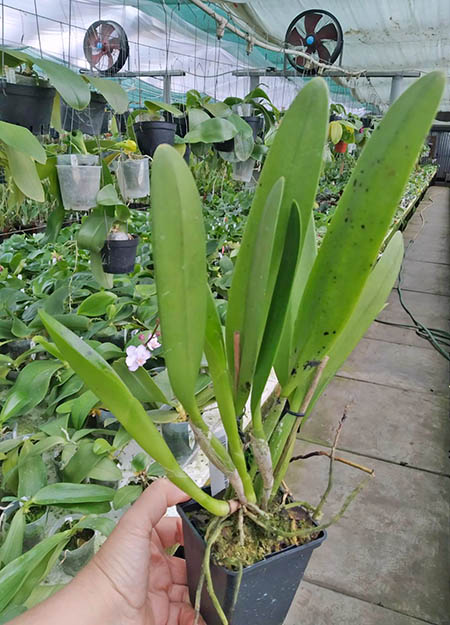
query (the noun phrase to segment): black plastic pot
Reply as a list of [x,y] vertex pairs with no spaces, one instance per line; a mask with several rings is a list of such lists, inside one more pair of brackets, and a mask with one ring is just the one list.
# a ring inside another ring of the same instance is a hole
[[80,130],[83,134],[87,134],[92,136],[101,134],[105,113],[106,99],[100,94],[92,92],[89,105],[84,109],[79,111],[70,107],[61,98],[61,119],[63,128],[67,131]]
[[138,122],[134,124],[134,130],[139,148],[142,154],[152,157],[157,147],[161,144],[165,144],[174,145],[176,126],[176,124],[164,121],[147,121],[143,122]]
[[[322,531],[318,538],[304,545],[289,547],[243,570],[242,579],[237,600],[233,610],[234,595],[238,584],[238,573],[217,565],[211,564],[211,574],[215,592],[230,625],[282,625],[300,583],[309,560],[314,549],[320,546],[327,536],[326,532]],[[177,506],[183,525],[184,543],[190,600],[194,604],[205,548],[204,540],[186,514],[200,509],[199,504],[191,500]],[[221,625],[221,620],[216,611],[205,587],[203,587],[200,612],[207,625]]]
[[263,127],[264,121],[262,117],[256,116],[244,116],[243,118],[251,127],[253,131],[253,137],[255,141],[258,135],[261,131]]
[[103,269],[106,273],[113,274],[125,274],[130,273],[134,270],[137,248],[139,241],[139,236],[133,236],[133,239],[123,240],[107,240],[104,245],[101,251]]
[[127,130],[127,121],[130,114],[128,110],[122,114],[116,114],[115,117],[118,129],[118,130],[121,134],[125,134]]
[[49,86],[43,86],[7,83],[5,79],[0,79],[0,120],[22,126],[28,129],[34,134],[48,134],[50,129],[50,121],[54,97],[56,92],[55,89]]
[[183,116],[184,117],[176,118],[175,122],[176,126],[176,134],[180,137],[184,137],[187,133],[189,129],[188,128],[188,121],[187,117]]
[[[256,116],[243,116],[242,119],[248,123],[251,127],[253,132],[253,139],[255,140],[262,129],[264,121],[262,117]],[[224,142],[214,143],[214,147],[219,151],[226,152],[232,152],[234,148],[234,137]]]

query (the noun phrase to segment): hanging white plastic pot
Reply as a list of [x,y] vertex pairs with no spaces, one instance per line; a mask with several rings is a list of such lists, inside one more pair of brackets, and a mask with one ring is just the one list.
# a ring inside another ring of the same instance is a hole
[[232,163],[232,178],[237,181],[245,182],[249,182],[251,181],[254,168],[255,164],[255,160],[252,158],[250,158],[245,161],[238,161]]
[[149,157],[144,157],[139,159],[130,159],[119,162],[117,168],[117,178],[121,194],[125,201],[132,199],[142,198],[148,196],[150,191],[149,178]]
[[98,158],[94,155],[77,155],[74,154],[58,156],[57,172],[63,204],[66,210],[83,211],[87,211],[96,206],[96,197],[100,188],[101,174],[102,168],[94,163],[98,163]]

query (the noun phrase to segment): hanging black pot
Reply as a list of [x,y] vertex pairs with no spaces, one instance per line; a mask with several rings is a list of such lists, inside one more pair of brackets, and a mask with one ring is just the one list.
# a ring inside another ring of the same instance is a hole
[[178,136],[183,138],[187,133],[189,129],[188,126],[188,120],[186,116],[176,118],[175,122],[176,126],[176,133]]
[[164,121],[154,120],[156,121],[150,121],[138,122],[134,124],[134,130],[139,148],[142,154],[152,157],[157,147],[161,144],[165,144],[174,145],[175,138],[176,124]]
[[[238,584],[238,572],[228,570],[221,566],[211,564],[211,572],[214,590],[230,625],[254,624],[261,625],[282,625],[300,583],[313,550],[321,545],[326,537],[326,532],[322,531],[317,538],[306,544],[299,546],[292,546],[268,556],[263,560],[244,569],[237,599],[233,610],[233,604]],[[183,525],[184,544],[190,600],[194,604],[205,551],[205,541],[186,514],[202,509],[197,502],[191,500],[177,506]],[[202,595],[200,612],[207,625],[221,625],[221,620],[204,586]]]
[[115,114],[115,119],[117,124],[118,130],[120,134],[125,134],[127,131],[127,121],[130,114],[130,113],[131,112],[127,111],[122,114]]
[[[47,86],[41,80],[39,86],[35,84],[15,84],[6,82],[4,79],[0,79],[0,120],[22,126],[28,129],[35,135],[48,134],[50,129],[50,121],[54,97],[56,92],[54,88]],[[35,83],[35,79],[28,79],[27,82],[31,81]],[[21,82],[26,78],[20,77]]]
[[253,133],[253,138],[255,141],[258,135],[259,135],[263,128],[264,121],[262,117],[258,116],[245,116],[241,119],[243,119],[251,126]]
[[139,241],[139,237],[135,234],[132,239],[122,240],[115,240],[107,239],[101,251],[103,269],[105,273],[114,274],[126,274],[130,273],[134,270],[137,248]]
[[[256,140],[257,136],[261,132],[263,125],[263,118],[258,116],[242,116],[242,119],[248,123],[251,127],[253,132],[253,139]],[[226,141],[218,143],[214,143],[214,147],[219,151],[226,152],[232,152],[234,149],[234,138],[233,138]]]
[[80,130],[84,134],[93,136],[101,134],[105,113],[105,107],[107,103],[104,97],[100,94],[92,92],[89,105],[84,109],[80,111],[68,106],[61,98],[61,109],[60,107],[62,125],[65,131]]

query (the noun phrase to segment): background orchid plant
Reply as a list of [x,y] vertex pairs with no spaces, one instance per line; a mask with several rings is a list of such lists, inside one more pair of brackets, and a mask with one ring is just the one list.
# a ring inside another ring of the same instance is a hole
[[[328,130],[328,95],[325,81],[316,78],[300,91],[281,123],[262,170],[233,274],[224,333],[216,307],[217,302],[207,286],[206,249],[201,201],[193,178],[181,156],[171,146],[160,146],[155,154],[152,170],[153,245],[158,302],[165,361],[174,394],[188,416],[196,437],[206,456],[229,478],[234,498],[252,515],[268,508],[285,475],[301,423],[307,418],[321,393],[383,307],[397,275],[403,256],[402,236],[396,233],[379,259],[379,252],[409,175],[437,109],[444,86],[444,75],[435,71],[417,81],[392,106],[366,145],[342,196],[319,251],[316,247],[312,212]],[[69,364],[138,442],[166,471],[168,477],[216,517],[230,514],[230,503],[205,493],[182,470],[131,387],[143,389],[160,404],[169,403],[142,366],[132,370],[147,356],[144,344],[127,353],[127,375],[112,368],[97,352],[48,314],[40,311],[41,319],[55,344],[51,352]],[[228,449],[208,429],[194,395],[203,354],[207,361],[223,426],[228,438]],[[278,397],[268,411],[261,399],[272,367],[279,381]],[[251,420],[246,428],[240,418],[249,400]]]

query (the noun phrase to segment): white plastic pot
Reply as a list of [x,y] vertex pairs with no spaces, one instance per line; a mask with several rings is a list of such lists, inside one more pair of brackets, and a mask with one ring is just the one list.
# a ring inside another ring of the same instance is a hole
[[232,163],[232,176],[234,180],[238,181],[247,182],[247,183],[251,181],[254,167],[255,165],[255,160],[251,158],[246,161],[240,161]]
[[149,157],[144,157],[139,159],[130,159],[119,162],[117,168],[117,178],[121,194],[125,201],[132,199],[142,198],[148,196],[150,191],[149,176]]
[[57,165],[57,170],[61,194],[65,210],[86,211],[96,206],[96,197],[100,188],[101,174],[102,169],[101,166],[91,165]]

